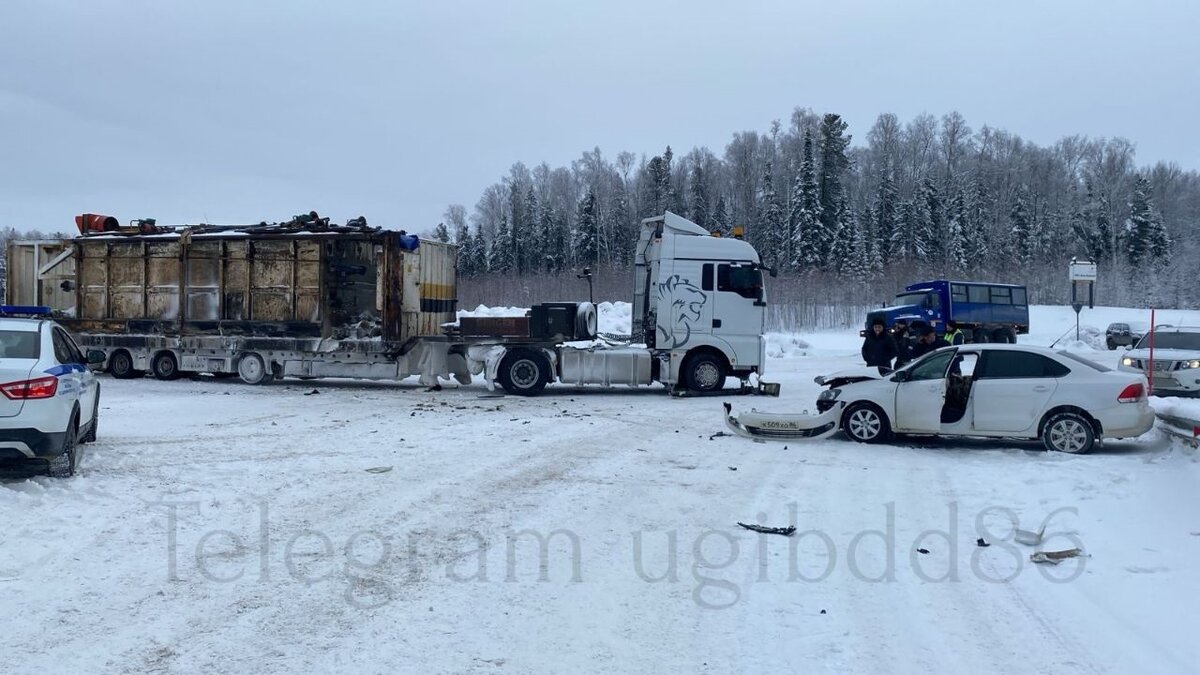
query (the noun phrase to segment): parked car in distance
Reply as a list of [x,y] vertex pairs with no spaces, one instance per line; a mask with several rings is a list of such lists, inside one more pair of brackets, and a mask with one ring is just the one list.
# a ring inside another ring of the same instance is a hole
[[1133,346],[1142,338],[1148,329],[1146,324],[1134,322],[1129,323],[1121,322],[1116,322],[1109,324],[1105,332],[1105,340],[1108,350],[1114,350],[1119,346]]
[[40,316],[42,308],[2,306],[0,312],[0,463],[42,464],[51,476],[64,477],[73,475],[79,466],[80,455],[79,444],[94,441],[97,433],[100,386],[90,368],[103,363],[103,354],[97,351],[84,355],[66,330],[52,320],[37,318],[16,318]]
[[907,434],[1040,439],[1049,450],[1071,453],[1087,453],[1099,439],[1136,437],[1151,429],[1155,417],[1148,403],[1145,381],[1140,375],[1117,372],[1063,350],[1026,346],[993,344],[967,345],[939,349],[896,371],[872,377],[867,371],[853,377],[828,376],[817,381],[831,386],[819,395],[818,410],[826,411],[842,405],[840,424],[852,440],[869,443],[886,441],[893,432]]
[[[1119,370],[1146,376],[1150,373],[1153,393],[1164,396],[1192,396],[1200,394],[1200,327],[1172,326],[1159,325],[1140,339],[1121,359],[1118,366]],[[1151,341],[1153,345],[1153,361],[1151,362]]]

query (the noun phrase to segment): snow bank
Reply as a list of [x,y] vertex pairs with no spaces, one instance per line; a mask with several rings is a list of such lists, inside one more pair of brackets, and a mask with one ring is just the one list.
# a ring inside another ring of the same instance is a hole
[[794,333],[769,333],[765,336],[767,357],[779,359],[805,357],[809,355],[810,344]]

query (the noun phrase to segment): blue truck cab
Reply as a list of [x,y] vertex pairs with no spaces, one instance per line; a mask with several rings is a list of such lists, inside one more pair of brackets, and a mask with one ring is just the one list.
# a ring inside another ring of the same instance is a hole
[[1019,285],[939,280],[911,284],[898,294],[893,305],[869,312],[864,329],[868,330],[876,318],[883,318],[886,327],[891,328],[896,321],[902,319],[915,329],[924,324],[931,325],[939,336],[944,335],[946,322],[951,320],[957,323],[968,341],[975,342],[1015,343],[1017,335],[1029,333],[1029,314],[1026,287]]

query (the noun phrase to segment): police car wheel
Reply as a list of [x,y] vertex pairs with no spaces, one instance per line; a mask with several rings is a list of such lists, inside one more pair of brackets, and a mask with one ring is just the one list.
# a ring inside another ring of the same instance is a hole
[[73,416],[68,425],[60,454],[48,459],[48,475],[56,478],[63,478],[73,476],[77,469],[77,416]]
[[98,429],[98,415],[100,395],[99,386],[97,386],[97,393],[92,418],[87,431],[79,441],[81,443],[91,443],[96,441]]

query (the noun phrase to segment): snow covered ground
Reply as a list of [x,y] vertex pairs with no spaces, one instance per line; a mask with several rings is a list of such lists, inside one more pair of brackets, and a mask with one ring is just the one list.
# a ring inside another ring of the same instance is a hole
[[[837,438],[811,443],[762,443],[721,435],[721,398],[671,399],[659,391],[553,388],[537,399],[497,397],[479,385],[433,392],[411,385],[291,381],[258,389],[227,381],[115,381],[104,377],[100,434],[79,477],[63,481],[12,476],[0,482],[0,648],[6,673],[233,672],[1031,672],[1195,673],[1200,666],[1193,616],[1200,588],[1200,455],[1159,431],[1082,456],[1048,455],[1036,444],[930,440],[868,447]],[[858,331],[771,336],[770,378],[784,383],[780,399],[730,399],[738,408],[809,409],[818,391],[813,376],[858,362]],[[1050,568],[1029,563],[1031,548],[1011,542],[1013,525],[1032,531],[1046,525],[1047,550],[1082,547],[1088,555]],[[1075,324],[1069,308],[1035,308],[1030,343],[1050,344]],[[1109,321],[1146,319],[1129,309],[1084,310],[1082,323],[1102,331]],[[736,521],[799,528],[792,538],[755,534],[736,527]],[[1120,352],[1095,351],[1072,334],[1071,348],[1112,365]],[[1155,402],[1200,413],[1193,400]],[[1200,324],[1195,313],[1158,322]],[[602,331],[620,329],[602,314]]]

